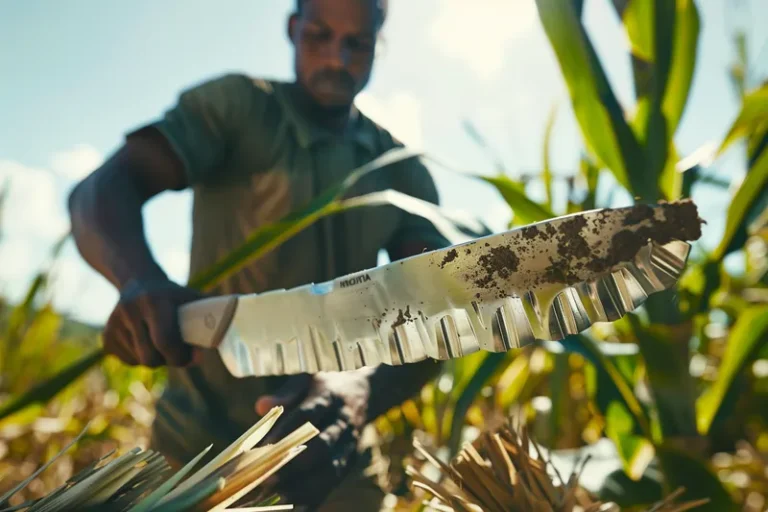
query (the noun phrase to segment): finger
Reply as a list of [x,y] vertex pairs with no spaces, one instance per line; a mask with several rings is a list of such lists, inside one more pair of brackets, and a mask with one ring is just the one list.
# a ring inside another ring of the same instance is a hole
[[285,407],[291,407],[300,402],[308,393],[312,380],[312,374],[298,374],[289,378],[284,386],[281,387],[275,394],[262,397],[256,402],[255,408],[258,415],[263,416],[273,408],[281,405]]
[[138,311],[132,308],[125,308],[123,310],[123,315],[124,325],[129,332],[133,342],[133,351],[137,355],[140,364],[151,368],[161,366],[164,361],[163,357],[151,342],[147,327]]
[[204,358],[204,354],[203,350],[197,347],[192,347],[192,356],[189,363],[185,366],[194,366],[199,365],[203,362]]
[[153,345],[162,355],[167,364],[173,366],[185,366],[189,364],[192,358],[191,346],[182,340],[178,319],[178,313],[173,303],[166,301],[155,303],[148,301],[142,301],[139,306],[148,327],[148,331]]
[[121,333],[118,338],[123,341],[116,343],[111,346],[109,351],[123,362],[126,364],[134,366],[139,364],[139,360],[132,350],[133,345],[132,344],[130,335],[126,329],[119,329]]
[[128,330],[124,327],[120,311],[116,309],[110,316],[106,323],[102,336],[102,340],[105,352],[113,355],[125,363],[131,365],[135,365],[139,363],[133,351],[133,343],[132,338]]

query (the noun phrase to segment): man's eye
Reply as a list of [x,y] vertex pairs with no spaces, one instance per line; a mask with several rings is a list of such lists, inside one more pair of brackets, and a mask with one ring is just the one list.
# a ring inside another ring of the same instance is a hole
[[364,52],[368,52],[372,51],[373,47],[373,43],[371,41],[358,39],[350,39],[347,44],[349,48],[353,51]]

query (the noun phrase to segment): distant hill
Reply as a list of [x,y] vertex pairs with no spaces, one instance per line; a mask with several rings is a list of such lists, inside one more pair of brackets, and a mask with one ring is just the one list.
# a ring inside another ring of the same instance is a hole
[[73,337],[80,338],[96,338],[101,332],[104,326],[86,323],[70,318],[64,316],[60,336],[63,338],[69,338]]

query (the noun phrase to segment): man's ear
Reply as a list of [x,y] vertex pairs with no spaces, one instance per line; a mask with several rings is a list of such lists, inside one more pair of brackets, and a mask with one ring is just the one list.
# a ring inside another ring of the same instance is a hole
[[297,26],[299,19],[299,15],[296,13],[294,13],[289,16],[287,26],[287,33],[289,40],[291,44],[295,44],[294,36],[296,35]]

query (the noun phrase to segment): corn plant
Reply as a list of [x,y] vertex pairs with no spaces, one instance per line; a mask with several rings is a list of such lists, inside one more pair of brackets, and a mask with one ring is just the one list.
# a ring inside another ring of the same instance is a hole
[[[379,429],[385,439],[397,439],[397,434],[426,435],[434,447],[448,444],[441,457],[455,456],[463,440],[493,426],[494,418],[517,409],[527,420],[550,448],[576,447],[595,441],[595,434],[608,436],[614,443],[624,469],[610,476],[601,491],[624,508],[646,505],[672,489],[684,486],[686,498],[709,500],[700,510],[728,510],[745,501],[748,493],[731,482],[723,483],[713,473],[726,474],[722,464],[739,445],[754,447],[748,457],[758,465],[768,451],[768,439],[759,435],[768,421],[758,405],[765,395],[765,377],[750,377],[746,371],[754,360],[766,356],[767,326],[765,226],[768,203],[768,106],[766,85],[750,88],[745,83],[744,41],[740,38],[740,60],[732,71],[743,104],[737,117],[713,156],[681,159],[673,139],[684,112],[698,55],[699,14],[693,0],[660,1],[636,0],[612,2],[630,39],[636,102],[631,107],[619,104],[581,20],[582,0],[536,0],[539,16],[565,81],[585,147],[577,172],[564,178],[567,191],[565,205],[553,205],[552,188],[557,178],[548,165],[554,115],[547,121],[541,180],[546,198],[540,204],[526,197],[527,181],[512,179],[478,130],[466,122],[468,135],[490,154],[502,172],[485,180],[494,184],[513,210],[513,226],[612,204],[598,202],[597,186],[612,183],[639,201],[672,200],[690,196],[699,185],[730,186],[706,172],[735,142],[747,139],[747,169],[742,184],[734,184],[724,234],[711,254],[696,246],[688,269],[676,291],[653,295],[640,311],[608,326],[597,326],[560,344],[514,354],[482,354],[447,365],[455,384],[438,393],[440,380],[425,396],[380,420]],[[723,263],[728,254],[745,254],[748,263],[745,276],[730,275]],[[381,448],[382,457],[390,459],[385,480],[399,482],[393,462],[413,460]],[[766,493],[765,476],[754,471],[753,492]],[[574,422],[581,431],[581,438],[567,439]],[[586,395],[587,406],[572,407]],[[547,364],[532,364],[534,355]],[[468,378],[456,380],[465,368]],[[543,398],[546,411],[536,405]]]

